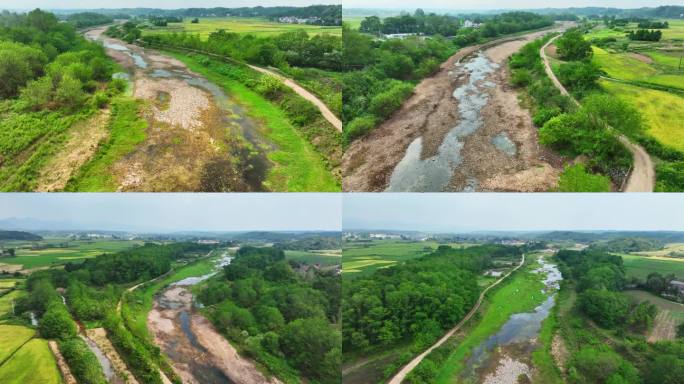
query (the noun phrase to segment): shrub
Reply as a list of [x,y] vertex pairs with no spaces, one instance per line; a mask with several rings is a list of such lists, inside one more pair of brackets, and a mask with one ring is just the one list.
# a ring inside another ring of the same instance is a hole
[[533,117],[533,122],[537,127],[541,127],[548,121],[552,118],[557,116],[562,113],[561,109],[557,107],[540,107],[536,112]]
[[610,192],[610,180],[608,177],[600,175],[595,175],[588,172],[583,164],[579,164],[566,167],[560,177],[559,184],[559,192]]
[[390,117],[394,112],[400,108],[403,102],[413,91],[413,85],[401,83],[395,85],[387,91],[374,96],[370,101],[369,108],[370,112],[384,120]]
[[52,339],[64,339],[76,336],[77,330],[76,325],[68,312],[61,302],[54,302],[49,304],[48,308],[40,320],[38,329],[43,338]]
[[656,191],[661,192],[680,192],[684,191],[684,161],[678,161],[676,162],[663,162],[657,165],[656,170]]
[[376,121],[374,117],[370,116],[362,116],[356,118],[349,123],[345,125],[344,130],[344,136],[346,142],[350,142],[356,138],[364,135],[375,127]]
[[79,383],[90,384],[104,384],[108,382],[96,357],[90,350],[83,340],[77,337],[58,341],[59,349],[67,363],[71,372],[77,379]]
[[511,73],[511,83],[515,86],[520,87],[524,87],[530,84],[532,80],[532,77],[528,69],[521,68],[519,69],[514,69]]

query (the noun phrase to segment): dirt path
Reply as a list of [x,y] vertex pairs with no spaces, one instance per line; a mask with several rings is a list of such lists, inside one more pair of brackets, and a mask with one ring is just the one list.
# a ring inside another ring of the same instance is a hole
[[298,84],[293,80],[268,69],[251,65],[247,65],[251,68],[256,71],[276,77],[285,85],[304,98],[316,106],[324,117],[339,131],[342,132],[342,122],[327,106],[327,105],[316,96]]
[[413,191],[417,192],[458,191],[545,191],[555,187],[563,160],[538,144],[537,133],[528,112],[519,105],[517,92],[509,85],[509,73],[506,63],[508,57],[526,43],[549,32],[537,31],[462,49],[446,61],[435,75],[425,79],[415,88],[414,93],[393,116],[366,136],[353,142],[344,154],[343,163],[344,190],[361,192],[376,191]]
[[523,266],[525,261],[525,254],[523,254],[519,265],[482,291],[475,305],[468,313],[455,327],[450,330],[439,340],[424,352],[414,358],[395,375],[389,380],[388,384],[400,384],[411,371],[431,352],[442,345],[460,329],[464,324],[468,322],[473,315],[477,312],[487,292],[499,284],[514,272]]
[[58,366],[62,376],[64,384],[79,384],[75,378],[71,372],[69,367],[59,349],[56,341],[52,340],[48,340],[48,345],[50,349],[55,357]]
[[[633,155],[633,167],[626,184],[623,189],[623,192],[653,192],[655,185],[655,169],[652,160],[646,151],[639,145],[631,142],[626,136],[619,134],[618,137],[620,141]],[[558,35],[547,42],[540,50],[540,55],[543,61],[546,73],[556,87],[564,95],[570,97],[573,102],[579,106],[579,102],[571,96],[552,71],[545,49],[562,35]]]
[[36,192],[51,192],[63,190],[69,180],[80,168],[84,164],[94,155],[98,148],[99,144],[109,136],[109,132],[107,126],[111,114],[109,109],[105,109],[98,112],[91,118],[81,122],[76,123],[70,130],[67,141],[59,152],[51,158],[41,170],[38,178]]
[[676,336],[676,323],[674,318],[668,310],[660,310],[657,315],[655,319],[653,327],[647,338],[648,343],[652,343],[663,340],[674,340]]

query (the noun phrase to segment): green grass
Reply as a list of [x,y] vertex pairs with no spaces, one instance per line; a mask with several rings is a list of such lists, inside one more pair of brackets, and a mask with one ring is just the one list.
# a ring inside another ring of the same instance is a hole
[[316,35],[324,33],[341,36],[343,30],[338,26],[322,26],[279,23],[259,18],[219,17],[213,18],[199,18],[199,23],[195,24],[191,23],[192,18],[187,18],[181,23],[170,23],[165,27],[150,27],[144,30],[144,35],[164,34],[173,33],[180,33],[184,32],[194,34],[199,34],[202,39],[206,40],[211,33],[222,29],[228,32],[243,34],[252,34],[261,37],[271,36],[293,31],[303,30],[312,35]]
[[396,263],[419,257],[433,251],[440,245],[448,245],[454,247],[466,247],[472,245],[463,243],[442,244],[432,241],[421,242],[417,241],[391,240],[375,240],[368,242],[346,242],[343,246],[343,255],[342,259],[343,267],[343,273],[350,275],[364,275],[369,274],[377,269],[390,266]]
[[532,353],[532,360],[534,365],[537,370],[536,375],[538,382],[550,384],[554,383],[562,384],[563,380],[560,375],[560,371],[556,364],[553,356],[551,352],[553,338],[558,325],[557,316],[557,310],[554,309],[546,319],[542,323],[538,339],[542,346]]
[[435,382],[440,384],[453,383],[464,367],[468,356],[473,349],[499,330],[508,320],[512,314],[531,311],[545,300],[546,296],[542,291],[544,285],[540,279],[540,275],[529,272],[534,264],[528,264],[513,275],[492,293],[488,294],[487,305],[478,324],[467,333],[464,339],[460,341],[442,366]]
[[325,253],[313,251],[304,251],[286,250],[285,255],[287,260],[292,260],[310,264],[333,265],[339,264],[341,261],[341,254],[336,255],[331,253]]
[[[648,56],[657,64],[672,68],[673,69],[678,69],[681,55],[684,55],[684,51],[678,54],[674,52],[669,52],[653,50],[648,51],[644,51],[640,52]],[[684,66],[684,61],[682,61],[682,65]]]
[[277,150],[270,152],[267,157],[274,163],[264,183],[268,190],[296,192],[304,191],[311,192],[336,192],[341,190],[340,184],[333,174],[327,169],[323,158],[306,139],[301,136],[287,118],[285,112],[246,86],[219,73],[201,64],[196,58],[176,53],[167,53],[182,61],[193,71],[197,72],[222,88],[248,111],[250,118],[263,122],[263,126],[267,129],[265,136],[277,146]]
[[648,64],[629,56],[629,54],[625,53],[614,54],[602,49],[598,47],[592,47],[594,53],[592,61],[607,73],[611,77],[624,80],[638,80],[648,76],[655,75],[658,71]]
[[21,348],[7,361],[0,368],[0,383],[7,384],[57,384],[62,383],[61,373],[58,368],[54,357],[47,344],[47,341],[42,339],[33,339],[27,343]]
[[[103,253],[109,253],[116,252],[130,248],[137,245],[141,245],[142,241],[117,240],[77,241],[61,239],[69,244],[68,248],[52,247],[37,250],[21,248],[16,250],[17,256],[12,258],[3,258],[1,262],[9,264],[20,264],[26,269],[63,264],[76,260],[95,257]],[[50,244],[50,241],[37,242],[37,244]]]
[[166,286],[172,283],[188,277],[199,276],[209,273],[213,270],[216,257],[212,257],[195,262],[179,268],[172,274],[147,286],[142,286],[130,293],[126,293],[122,305],[122,314],[128,328],[135,336],[150,341],[152,340],[147,328],[147,315],[152,308],[154,295]]
[[684,279],[684,259],[657,259],[653,257],[648,257],[626,254],[620,254],[622,257],[626,272],[628,278],[635,277],[645,280],[648,275],[653,272],[657,272],[663,275],[667,275],[673,273],[680,279]]
[[351,17],[345,16],[344,19],[344,23],[348,24],[351,29],[359,29],[362,21],[367,17],[365,16],[355,16]]
[[112,113],[109,125],[110,137],[108,141],[100,147],[94,157],[82,167],[78,175],[67,184],[66,191],[92,192],[116,191],[117,185],[110,170],[111,165],[134,149],[136,145],[144,141],[146,137],[147,122],[139,116],[141,102],[127,97],[121,97],[112,101]]
[[12,303],[14,300],[16,305],[16,300],[26,295],[26,292],[22,290],[14,290],[0,297],[0,316],[10,313],[11,315],[12,307]]
[[608,93],[622,99],[637,108],[641,113],[647,126],[647,132],[665,146],[684,151],[684,97],[667,92],[640,87],[632,85],[603,80],[599,83]]
[[10,356],[20,347],[35,335],[35,330],[24,326],[12,325],[0,325],[0,362],[2,362]]

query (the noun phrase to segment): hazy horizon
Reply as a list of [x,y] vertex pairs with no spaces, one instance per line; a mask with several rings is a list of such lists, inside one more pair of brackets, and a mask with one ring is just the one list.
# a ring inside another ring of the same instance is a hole
[[460,0],[457,7],[452,0],[436,0],[414,1],[402,2],[400,6],[394,0],[374,0],[371,7],[368,1],[358,0],[344,0],[342,3],[344,8],[369,9],[383,9],[392,10],[421,8],[425,10],[431,9],[463,11],[469,10],[482,11],[489,10],[512,9],[574,8],[595,7],[602,7],[626,9],[631,8],[684,5],[675,3],[671,0],[667,1],[659,0],[620,1],[616,0],[580,0],[576,1],[558,0],[524,0],[516,2],[512,5],[510,1],[500,0]]
[[330,1],[296,0],[277,0],[273,1],[269,0],[255,1],[241,0],[228,2],[212,0],[196,0],[190,3],[186,0],[119,0],[114,5],[93,3],[92,1],[74,0],[4,0],[0,5],[0,10],[6,9],[11,10],[25,10],[37,8],[58,10],[69,9],[105,9],[138,8],[180,9],[193,8],[208,8],[219,7],[232,8],[261,6],[265,7],[282,6],[300,6],[340,4],[340,2]]
[[449,194],[438,193],[394,194],[346,194],[343,198],[342,230],[396,230],[456,233],[486,231],[684,231],[684,197],[677,194],[513,194],[498,193],[470,194],[465,193]]
[[[26,194],[6,193],[0,196],[0,221],[19,218],[26,218],[59,224],[70,223],[73,231],[77,227],[93,230],[116,230],[142,232],[173,232],[196,231],[228,232],[247,231],[341,231],[341,198],[332,194],[319,193],[301,194],[275,193],[226,194],[158,193],[98,193],[48,194],[30,193]],[[46,230],[52,228],[33,228]]]

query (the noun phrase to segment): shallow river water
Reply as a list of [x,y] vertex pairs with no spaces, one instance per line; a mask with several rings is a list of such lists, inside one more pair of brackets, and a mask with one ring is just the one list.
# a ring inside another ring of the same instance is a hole
[[[487,105],[488,99],[487,90],[493,88],[495,84],[485,79],[501,66],[488,59],[484,53],[481,52],[463,61],[455,64],[454,75],[467,77],[467,81],[453,91],[453,97],[458,100],[458,123],[447,134],[435,155],[428,158],[422,159],[422,137],[415,139],[409,146],[404,156],[392,173],[387,191],[392,192],[431,192],[447,190],[455,169],[462,163],[461,151],[464,145],[464,139],[483,126],[484,122],[480,112]],[[466,191],[473,191],[477,186],[477,180],[468,180]]]
[[497,361],[490,361],[499,358],[494,352],[497,348],[506,347],[517,352],[513,358],[523,360],[534,350],[539,347],[537,339],[543,321],[547,318],[555,303],[555,298],[562,276],[556,265],[546,261],[543,257],[539,259],[541,266],[533,272],[543,275],[542,280],[544,284],[542,291],[548,296],[543,303],[539,305],[531,312],[513,314],[503,326],[496,333],[474,348],[466,364],[466,368],[461,377],[467,382],[478,382],[481,374],[478,370],[485,366],[496,365]]

